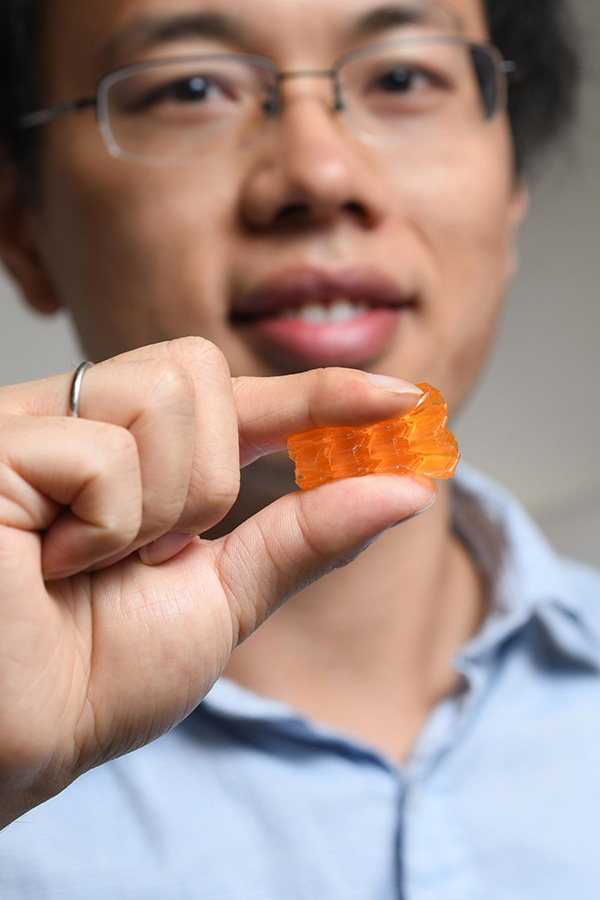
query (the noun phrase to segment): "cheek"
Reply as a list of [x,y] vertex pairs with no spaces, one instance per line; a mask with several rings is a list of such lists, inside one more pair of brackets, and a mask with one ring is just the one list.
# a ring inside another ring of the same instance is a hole
[[507,287],[514,270],[512,198],[514,190],[509,142],[498,128],[495,133],[490,129],[484,140],[479,136],[468,143],[441,151],[424,165],[422,160],[409,172],[403,172],[404,183],[410,187],[404,192],[407,219],[413,227],[423,254],[428,301],[424,312],[439,384],[447,390],[452,405],[459,403],[475,379],[487,355]]
[[231,172],[203,170],[200,165],[168,169],[134,164],[111,158],[91,140],[89,147],[57,148],[53,157],[49,155],[46,170],[53,174],[44,181],[46,220],[43,227],[45,260],[62,299],[74,316],[87,347],[93,334],[98,354],[111,355],[135,344],[144,344],[190,331],[189,308],[193,304],[194,329],[205,334],[216,312],[209,298],[220,297],[222,272],[227,270],[227,235],[231,233],[235,185]]
[[512,227],[511,206],[514,186],[509,155],[501,151],[504,145],[488,140],[448,148],[428,165],[414,171],[412,197],[414,205],[414,218],[424,238],[434,253],[442,258],[451,269],[480,278],[487,272],[508,275],[511,267]]
[[440,279],[437,289],[442,299],[439,310],[448,325],[460,322],[461,329],[468,332],[470,323],[475,331],[478,324],[494,320],[513,268],[512,231],[509,225],[510,187],[500,179],[477,177],[478,173],[472,170],[468,173],[457,173],[453,179],[448,179],[445,191],[442,180],[432,179],[431,225],[423,224],[424,232],[435,255]]

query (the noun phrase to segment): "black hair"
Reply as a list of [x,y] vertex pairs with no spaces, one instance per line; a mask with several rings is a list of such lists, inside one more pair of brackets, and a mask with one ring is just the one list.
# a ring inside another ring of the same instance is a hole
[[579,34],[568,0],[484,0],[491,40],[501,51],[505,59],[516,61],[519,70],[509,83],[508,110],[514,142],[517,172],[526,171],[541,152],[571,124],[576,114],[582,66]]
[[[518,73],[510,79],[508,104],[518,174],[528,170],[536,157],[572,120],[576,107],[580,68],[576,31],[566,0],[484,0],[491,40],[501,51],[505,59],[518,63]],[[20,116],[43,105],[40,88],[38,43],[44,4],[52,0],[0,0],[0,161],[3,155],[15,165],[22,188],[32,197],[35,192],[40,128],[22,130],[18,125]]]
[[39,61],[37,49],[37,36],[41,22],[42,0],[0,0],[0,163],[7,161],[14,163],[22,187],[30,195],[37,182],[37,154],[39,138],[34,129],[27,130],[19,128],[19,119],[25,113],[40,106],[41,93],[39,85]]

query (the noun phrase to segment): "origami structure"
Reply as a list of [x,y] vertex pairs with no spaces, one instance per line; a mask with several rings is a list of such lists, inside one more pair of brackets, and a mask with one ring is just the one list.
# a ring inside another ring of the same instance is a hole
[[418,385],[424,393],[415,408],[405,416],[363,427],[328,427],[290,436],[287,442],[289,454],[296,464],[296,483],[304,490],[338,479],[376,473],[418,473],[432,478],[447,479],[454,475],[460,457],[456,437],[444,427],[447,420],[447,405],[439,391],[423,382]]

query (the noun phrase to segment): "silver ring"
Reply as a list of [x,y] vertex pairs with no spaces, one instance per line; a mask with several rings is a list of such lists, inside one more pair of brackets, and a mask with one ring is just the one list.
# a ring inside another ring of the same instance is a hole
[[74,374],[71,386],[70,394],[69,407],[70,415],[74,417],[79,417],[79,404],[83,377],[87,369],[93,365],[93,363],[87,360],[79,365]]

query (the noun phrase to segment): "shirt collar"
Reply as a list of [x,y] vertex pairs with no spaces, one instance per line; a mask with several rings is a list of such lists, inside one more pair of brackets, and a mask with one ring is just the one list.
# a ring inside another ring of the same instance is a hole
[[465,645],[457,657],[457,667],[460,671],[475,665],[484,665],[504,643],[534,619],[543,627],[554,651],[568,662],[600,671],[600,643],[590,616],[570,577],[570,567],[553,549],[537,526],[521,506],[510,494],[487,478],[462,463],[453,486],[453,516],[454,528],[471,552],[490,589],[490,611],[479,633]]
[[256,693],[225,677],[221,677],[205,697],[201,705],[212,713],[227,718],[261,721],[270,720],[292,724],[303,721],[301,714],[291,706],[282,702]]

